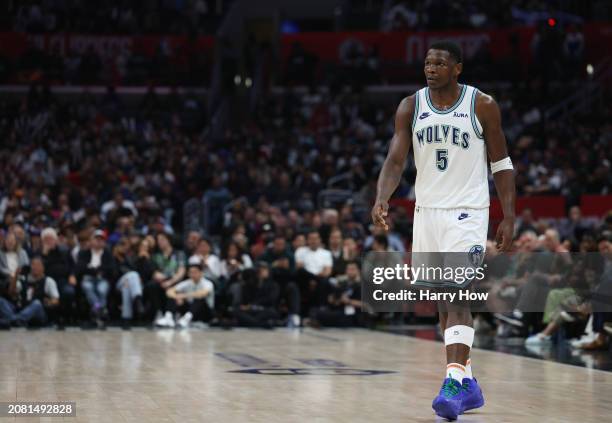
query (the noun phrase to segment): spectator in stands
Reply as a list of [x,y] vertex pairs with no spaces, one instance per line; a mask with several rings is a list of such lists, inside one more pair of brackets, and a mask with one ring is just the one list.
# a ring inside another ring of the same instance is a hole
[[202,258],[204,265],[204,273],[206,278],[214,282],[218,280],[221,275],[221,263],[217,255],[213,251],[212,244],[210,240],[206,238],[202,238],[198,243],[197,248],[195,254]]
[[307,246],[300,247],[295,250],[296,279],[300,288],[302,303],[302,315],[311,308],[319,306],[326,301],[328,285],[328,279],[331,275],[333,263],[332,255],[330,251],[322,247],[319,232],[312,228],[308,233],[307,240]]
[[[569,254],[556,254],[569,252],[560,243],[558,231],[554,229],[547,229],[533,255],[528,253],[519,256],[519,260],[524,259],[517,264],[515,278],[520,291],[513,312],[505,314],[496,312],[495,317],[507,324],[511,325],[521,331],[521,333],[538,332],[543,328],[543,313],[526,313],[535,310],[544,310],[551,289],[563,286],[567,272],[572,264],[572,260]],[[551,305],[551,309],[555,309],[559,302],[555,301],[555,305]]]
[[59,317],[61,324],[67,319],[74,319],[76,307],[76,290],[77,280],[73,272],[74,264],[67,249],[59,245],[57,232],[54,228],[48,227],[41,232],[41,238],[42,246],[41,255],[47,275],[56,282],[60,295],[61,308]]
[[[125,237],[120,239],[113,248],[113,256],[116,264],[117,272],[117,278],[116,289],[121,293],[122,301],[121,311],[122,325],[124,329],[129,329],[129,323],[134,317],[134,310],[137,316],[141,318],[144,314],[143,293],[143,285],[138,268],[137,257],[131,249],[131,245],[129,239]],[[145,258],[148,253],[144,247],[140,252]]]
[[537,234],[537,230],[534,225],[534,219],[532,211],[530,208],[524,208],[519,217],[516,221],[515,226],[516,226],[515,233],[518,236],[527,231],[531,231]]
[[[214,309],[214,284],[203,276],[203,263],[200,257],[196,256],[191,256],[188,262],[188,279],[185,280],[169,288],[166,292],[168,299],[167,311],[162,319],[156,321],[156,325],[163,327],[173,327],[188,328],[192,321],[199,321],[208,322],[212,318]],[[181,317],[175,321],[175,314],[182,313]]]
[[272,269],[283,269],[290,273],[295,269],[294,255],[287,244],[287,239],[282,235],[278,234],[275,235],[271,246],[268,246],[264,252],[260,257],[260,259],[268,263]]
[[162,318],[162,314],[166,309],[166,291],[184,278],[185,274],[185,257],[182,251],[178,251],[174,249],[168,235],[162,232],[157,234],[156,239],[158,251],[153,255],[152,259],[155,269],[151,280],[145,287],[147,297],[151,303],[149,308],[155,316],[156,321]]
[[574,206],[570,208],[568,215],[568,219],[559,223],[559,234],[562,239],[569,239],[572,243],[576,243],[582,238],[585,233],[591,229],[590,225],[582,217],[580,207]]
[[20,245],[14,232],[9,230],[5,235],[3,244],[0,250],[0,294],[6,294],[6,290],[11,280],[15,279],[21,270],[25,268],[29,265],[29,258],[27,253]]
[[403,242],[401,237],[398,233],[394,231],[393,219],[387,219],[388,231],[385,231],[384,228],[374,227],[372,231],[372,235],[367,237],[364,243],[364,247],[367,251],[372,246],[374,239],[375,235],[383,235],[387,236],[388,240],[388,245],[391,250],[396,252],[405,253],[406,250]]
[[361,300],[361,277],[359,265],[354,261],[346,263],[346,273],[339,276],[336,283],[332,286],[331,291],[328,296],[326,306],[311,310],[311,320],[304,323],[315,327],[322,326],[352,326],[360,324],[362,303]]
[[236,242],[229,242],[226,246],[220,265],[220,277],[224,278],[228,282],[232,281],[235,277],[237,273],[250,268],[253,266],[250,256],[244,252],[242,250]]
[[331,275],[333,263],[333,259],[330,251],[322,247],[319,232],[316,230],[312,230],[308,233],[307,242],[307,246],[299,247],[295,252],[295,261],[297,269],[302,269],[310,274],[310,275],[321,278],[327,278]]
[[111,252],[106,245],[106,236],[103,230],[96,229],[91,236],[88,248],[79,251],[75,272],[90,307],[92,318],[101,329],[104,325],[104,321],[108,316],[107,301],[110,288],[110,284],[113,280],[116,270],[115,263]]
[[342,233],[340,229],[333,229],[330,233],[328,242],[328,246],[331,253],[333,262],[331,275],[333,276],[343,274],[345,270],[346,265],[346,261],[344,255],[345,250],[344,250]]
[[257,263],[256,269],[245,272],[245,284],[241,296],[241,304],[239,308],[233,312],[238,325],[242,326],[253,327],[272,328],[278,316],[279,289],[278,284],[271,279],[269,265],[265,262],[261,261]]
[[196,250],[198,247],[198,245],[202,238],[201,232],[194,230],[190,230],[185,238],[184,252],[187,257],[191,257],[192,255],[196,254]]
[[281,235],[276,235],[272,243],[260,257],[260,260],[266,262],[270,268],[271,278],[280,286],[280,298],[286,302],[288,316],[287,325],[291,328],[296,328],[300,326],[300,292],[298,287],[294,281],[294,257],[287,245],[286,239]]
[[592,334],[585,337],[572,344],[572,346],[591,351],[604,350],[609,350],[610,337],[612,334],[612,303],[609,298],[612,298],[612,233],[603,232],[598,239],[598,251],[601,257],[605,260],[599,283],[595,287],[589,304],[580,311],[584,313],[592,310]]
[[15,301],[8,301],[7,299],[0,297],[0,320],[4,320],[15,326],[38,325],[45,325],[48,321],[49,317],[55,317],[60,304],[60,298],[56,283],[53,279],[45,275],[45,270],[43,262],[40,257],[33,257],[31,264],[31,268],[24,278],[17,277],[13,278],[9,290],[10,295]]

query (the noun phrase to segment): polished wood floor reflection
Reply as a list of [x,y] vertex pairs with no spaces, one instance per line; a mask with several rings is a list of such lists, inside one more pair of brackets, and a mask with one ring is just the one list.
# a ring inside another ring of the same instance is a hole
[[[143,331],[13,331],[0,333],[0,401],[77,401],[77,418],[18,418],[13,421],[126,422],[428,422],[436,421],[430,405],[442,379],[443,352],[441,343],[365,330],[288,331],[231,330]],[[473,356],[475,373],[484,390],[487,403],[483,409],[461,416],[459,422],[609,422],[612,415],[612,373],[475,349]]]

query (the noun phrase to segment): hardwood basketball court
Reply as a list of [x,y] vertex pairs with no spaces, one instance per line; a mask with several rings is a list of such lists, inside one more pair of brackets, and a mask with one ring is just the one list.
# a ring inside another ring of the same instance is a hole
[[[307,329],[302,331],[215,330],[163,331],[136,329],[129,332],[111,329],[105,332],[91,331],[14,331],[0,334],[0,401],[76,401],[77,418],[16,418],[15,421],[128,422],[274,422],[316,421],[327,422],[424,422],[443,421],[431,410],[431,402],[439,388],[445,363],[440,343],[360,329],[315,331]],[[605,422],[612,414],[612,373],[482,350],[474,350],[472,356],[475,374],[483,388],[486,401],[485,408],[460,416],[459,422]]]

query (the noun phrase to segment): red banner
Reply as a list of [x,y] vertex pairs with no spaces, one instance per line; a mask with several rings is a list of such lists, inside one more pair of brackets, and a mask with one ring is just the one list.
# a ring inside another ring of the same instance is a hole
[[519,57],[528,60],[531,40],[535,32],[535,28],[525,27],[493,30],[477,30],[426,32],[394,32],[390,33],[372,32],[347,32],[333,33],[321,32],[284,35],[282,39],[282,57],[287,58],[291,52],[293,44],[298,42],[308,51],[325,61],[341,61],[352,48],[356,48],[367,54],[372,47],[377,48],[381,59],[385,61],[393,61],[408,64],[418,63],[423,60],[427,48],[432,42],[443,39],[449,39],[458,43],[462,46],[465,56],[468,60],[474,57],[483,49],[494,59],[511,56],[518,53]]
[[56,51],[62,56],[66,56],[72,52],[81,54],[91,46],[99,56],[104,57],[116,56],[120,53],[136,53],[151,57],[159,50],[171,57],[180,57],[203,52],[210,53],[214,46],[214,36],[201,36],[194,38],[183,36],[132,36],[110,35],[55,34],[34,35],[21,33],[7,32],[9,33],[0,33],[0,52],[6,56],[14,59],[22,55],[30,45],[34,45],[48,53]]
[[[524,64],[532,60],[532,40],[537,31],[535,27],[515,27],[502,29],[425,32],[343,32],[335,33],[319,32],[284,35],[282,39],[281,52],[284,59],[289,57],[294,43],[300,43],[305,50],[315,55],[324,61],[341,62],[351,50],[358,49],[367,55],[371,48],[377,48],[382,61],[409,64],[419,63],[425,57],[427,46],[440,39],[448,39],[459,43],[462,47],[467,61],[483,53],[495,61],[506,58],[512,58],[520,61]],[[585,44],[585,58],[595,64],[599,62],[612,44],[612,25],[603,23],[588,23],[583,29]]]

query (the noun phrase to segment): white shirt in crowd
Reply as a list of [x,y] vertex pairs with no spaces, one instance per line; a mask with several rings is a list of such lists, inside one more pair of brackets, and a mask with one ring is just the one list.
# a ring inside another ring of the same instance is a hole
[[215,254],[209,254],[206,259],[205,263],[208,269],[215,278],[217,278],[220,276],[221,272],[220,260],[219,259]]
[[295,253],[295,259],[296,263],[300,262],[304,264],[304,269],[312,274],[317,275],[322,272],[325,267],[332,267],[333,263],[332,255],[330,251],[320,247],[316,250],[313,250],[306,246],[304,246],[297,249]]
[[[203,277],[196,283],[191,279],[187,279],[183,281],[178,283],[174,288],[176,293],[183,294],[189,294],[206,289],[209,293],[205,298],[208,305],[211,310],[214,309],[214,284],[209,280]],[[188,300],[189,303],[193,300]]]
[[93,250],[91,250],[91,259],[89,265],[90,268],[95,268],[93,269],[100,267],[101,263],[101,257],[104,251],[102,250],[97,251]]
[[19,260],[18,255],[17,253],[13,251],[8,251],[10,252],[6,252],[6,256],[7,266],[9,271],[11,275],[15,274],[18,268],[19,264]]
[[[239,263],[237,271],[241,271],[243,270],[252,268],[253,264],[251,259],[248,254],[243,254],[241,258],[241,262]],[[233,272],[230,271],[230,267],[228,261],[224,259],[220,263],[220,275],[224,277],[229,278]]]

